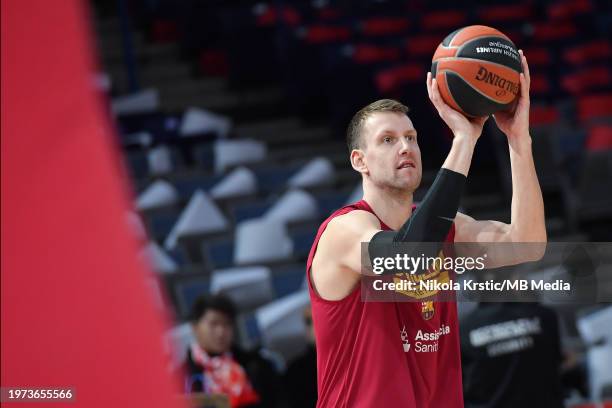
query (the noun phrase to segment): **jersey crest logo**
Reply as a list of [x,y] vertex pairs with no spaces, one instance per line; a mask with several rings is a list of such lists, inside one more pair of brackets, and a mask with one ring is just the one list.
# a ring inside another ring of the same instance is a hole
[[434,303],[433,301],[426,301],[421,303],[421,313],[424,320],[429,320],[433,317],[435,312]]

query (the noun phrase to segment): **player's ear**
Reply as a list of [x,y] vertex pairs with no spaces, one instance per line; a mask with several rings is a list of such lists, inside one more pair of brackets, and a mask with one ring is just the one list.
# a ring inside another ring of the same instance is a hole
[[364,151],[360,149],[353,149],[350,155],[350,159],[352,167],[357,171],[361,173],[367,173],[368,169],[366,163]]

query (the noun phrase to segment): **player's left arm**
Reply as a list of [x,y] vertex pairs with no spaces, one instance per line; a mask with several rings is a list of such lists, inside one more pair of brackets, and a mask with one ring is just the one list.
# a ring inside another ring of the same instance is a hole
[[[485,250],[489,249],[486,265],[491,268],[539,260],[544,255],[547,239],[543,199],[533,159],[529,129],[529,94],[530,76],[526,59],[520,50],[520,55],[524,72],[520,74],[520,96],[515,110],[511,112],[498,112],[494,116],[499,129],[506,134],[509,145],[512,180],[511,222],[508,224],[492,220],[478,221],[467,215],[458,213],[455,219],[456,232],[455,242],[473,242],[483,244]],[[508,244],[497,245],[494,243],[522,243],[514,247],[517,250],[508,250]]]

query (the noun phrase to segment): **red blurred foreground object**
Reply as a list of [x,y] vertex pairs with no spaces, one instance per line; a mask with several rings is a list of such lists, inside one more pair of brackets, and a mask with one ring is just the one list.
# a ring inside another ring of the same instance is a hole
[[148,273],[137,260],[137,243],[125,223],[128,206],[127,188],[120,183],[119,158],[96,91],[93,87],[93,61],[83,2],[73,0],[51,2],[40,0],[2,0],[2,188],[1,386],[27,388],[40,387],[73,388],[77,400],[60,405],[74,407],[178,407],[174,383],[167,373],[161,338],[164,326],[144,283]]

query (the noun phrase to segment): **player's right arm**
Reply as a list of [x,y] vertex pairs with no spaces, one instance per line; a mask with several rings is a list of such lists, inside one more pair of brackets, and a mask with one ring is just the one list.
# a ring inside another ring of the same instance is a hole
[[313,287],[322,298],[329,300],[338,300],[348,295],[360,279],[362,254],[361,249],[362,242],[369,242],[374,235],[381,231],[380,223],[374,215],[366,211],[355,210],[346,214],[336,217],[330,221],[320,238],[312,264],[311,273]]

